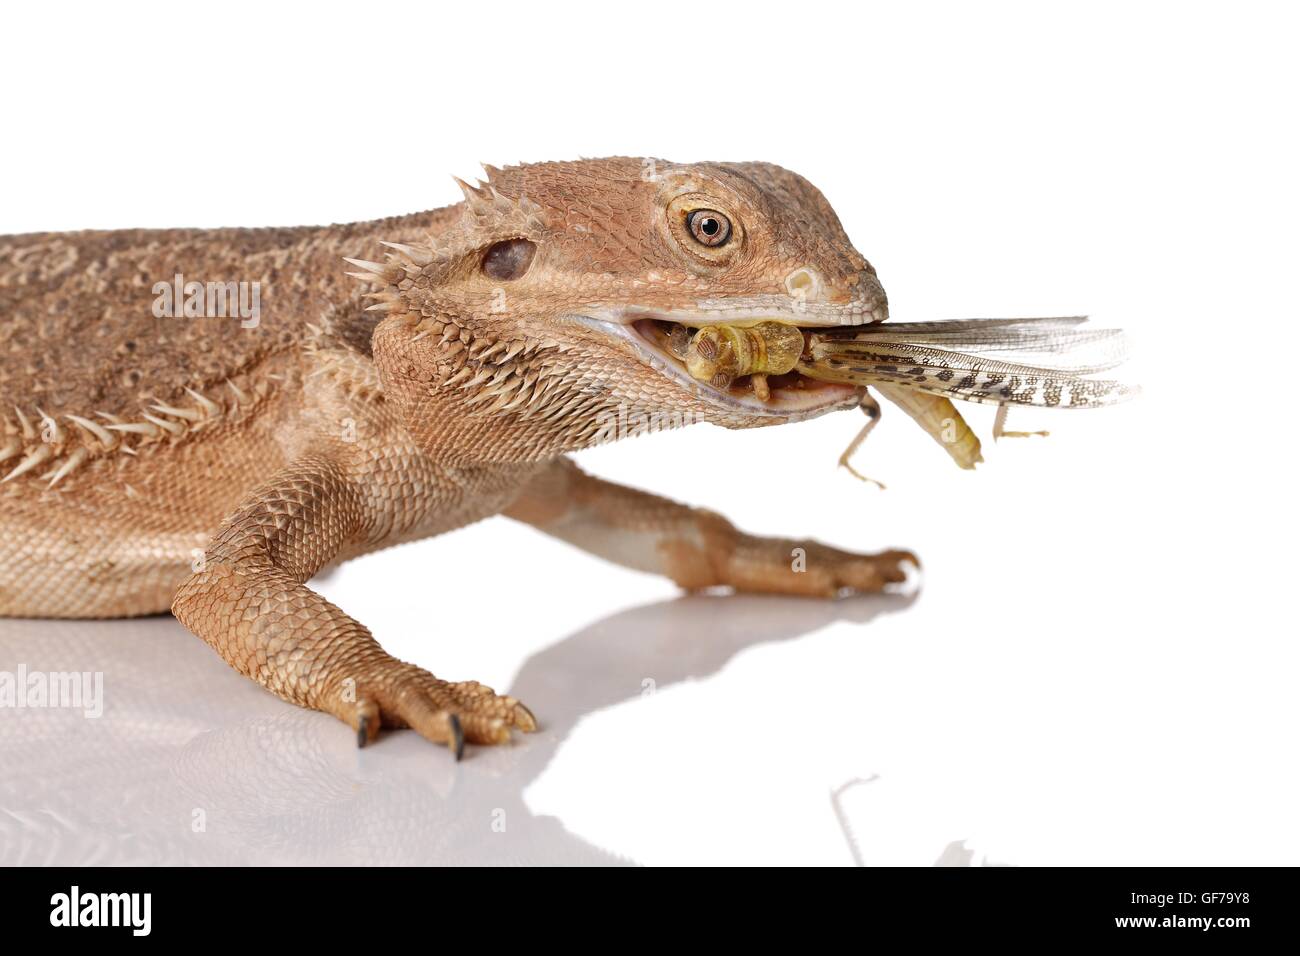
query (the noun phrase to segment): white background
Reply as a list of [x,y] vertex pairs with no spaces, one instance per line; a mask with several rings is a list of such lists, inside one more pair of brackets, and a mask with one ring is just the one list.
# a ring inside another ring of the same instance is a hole
[[[1297,289],[1296,21],[1288,8],[1249,4],[856,4],[799,3],[384,5],[11,6],[1,44],[0,232],[140,226],[278,225],[377,218],[455,202],[477,165],[608,155],[776,161],[818,184],[883,280],[896,321],[1080,313],[1133,332],[1142,398],[1112,411],[1012,413],[1011,427],[1050,427],[1052,437],[991,444],[987,410],[969,410],[988,462],[965,474],[892,406],[857,461],[889,491],[859,485],[834,463],[862,421],[855,413],[742,434],[701,426],[595,450],[579,457],[592,472],[722,511],[747,530],[812,536],[851,548],[912,547],[926,566],[914,600],[677,599],[669,583],[614,568],[503,519],[354,562],[320,585],[395,652],[452,679],[475,678],[523,697],[546,726],[502,753],[477,752],[459,766],[406,733],[356,755],[346,729],[249,686],[172,621],[99,624],[0,623],[0,666],[103,668],[110,702],[102,722],[29,714],[0,714],[0,747],[27,760],[4,784],[0,860],[629,861],[648,863],[1293,864],[1298,859],[1293,449]],[[190,805],[210,810],[207,833],[192,835]]]

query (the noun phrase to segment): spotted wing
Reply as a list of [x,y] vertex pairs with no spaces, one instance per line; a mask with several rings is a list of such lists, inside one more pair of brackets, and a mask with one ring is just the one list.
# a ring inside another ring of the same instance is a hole
[[921,323],[885,324],[811,334],[809,356],[799,369],[810,377],[868,385],[875,381],[899,384],[929,393],[969,402],[1070,408],[1106,406],[1134,396],[1137,387],[1098,375],[1122,364],[1128,350],[1121,330],[1088,328],[1085,316],[1022,319],[962,320]]

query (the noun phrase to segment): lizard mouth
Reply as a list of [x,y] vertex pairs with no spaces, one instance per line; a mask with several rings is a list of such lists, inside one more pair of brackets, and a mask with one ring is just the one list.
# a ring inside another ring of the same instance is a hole
[[671,319],[651,313],[623,316],[621,321],[588,319],[602,329],[628,341],[646,362],[707,403],[750,416],[795,421],[839,409],[856,407],[865,391],[864,387],[812,378],[793,368],[774,371],[739,369],[743,374],[699,378],[688,361],[688,346],[701,329],[757,330],[774,324],[781,327],[794,350],[802,354],[808,333],[821,326],[800,327],[786,316],[771,314],[729,318],[725,325],[713,318],[674,315]]

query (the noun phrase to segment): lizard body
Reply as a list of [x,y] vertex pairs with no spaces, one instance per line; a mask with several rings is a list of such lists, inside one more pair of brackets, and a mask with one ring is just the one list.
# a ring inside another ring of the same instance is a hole
[[[617,436],[631,414],[670,424],[704,420],[733,429],[777,424],[857,405],[863,389],[789,375],[747,384],[696,382],[662,344],[667,328],[780,320],[807,328],[883,321],[888,307],[874,270],[853,248],[825,198],[804,179],[768,164],[676,164],[613,158],[494,169],[454,207],[368,223],[296,229],[144,230],[0,237],[0,616],[105,617],[172,612],[236,668],[288,700],[335,714],[367,741],[383,726],[407,726],[460,752],[464,741],[495,744],[536,725],[524,705],[470,681],[452,684],[385,654],[368,630],[305,586],[323,566],[503,513],[609,559],[670,577],[681,585],[826,596],[903,581],[906,551],[863,557],[812,542],[746,536],[719,516],[586,476],[566,455]],[[252,283],[261,299],[258,316],[156,314],[174,276],[200,283]],[[791,569],[794,547],[805,548],[807,571]]]

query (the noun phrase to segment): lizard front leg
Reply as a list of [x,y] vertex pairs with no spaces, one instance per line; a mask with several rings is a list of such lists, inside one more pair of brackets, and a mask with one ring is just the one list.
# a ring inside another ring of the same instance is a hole
[[906,580],[904,564],[920,565],[913,553],[895,550],[869,555],[852,553],[809,540],[761,537],[743,533],[718,514],[588,476],[568,459],[560,459],[532,481],[505,514],[613,562],[639,570],[663,574],[690,591],[720,586],[748,592],[828,597],[847,591],[874,592]]
[[340,463],[327,457],[305,457],[288,466],[254,493],[224,522],[194,574],[181,586],[171,608],[178,619],[215,649],[231,665],[289,702],[331,713],[354,728],[360,746],[374,738],[380,727],[411,727],[429,740],[450,745],[459,759],[464,743],[499,743],[510,739],[510,728],[535,729],[531,713],[511,697],[500,697],[476,682],[449,683],[387,654],[366,628],[304,584],[327,563],[362,546],[382,519],[382,509],[369,499]]

